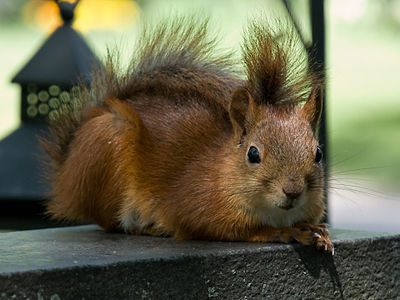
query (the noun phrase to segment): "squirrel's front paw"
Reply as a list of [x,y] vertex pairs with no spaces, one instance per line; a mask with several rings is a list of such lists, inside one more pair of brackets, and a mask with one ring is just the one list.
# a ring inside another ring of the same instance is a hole
[[329,253],[334,254],[334,247],[331,241],[329,236],[329,232],[327,228],[327,224],[312,225],[310,224],[299,224],[300,230],[303,233],[295,237],[297,241],[304,245],[309,245],[313,244],[319,251],[323,251]]
[[314,244],[318,250],[333,254],[334,256],[334,247],[329,237],[330,236],[323,236],[317,233],[316,234],[316,238],[314,242]]

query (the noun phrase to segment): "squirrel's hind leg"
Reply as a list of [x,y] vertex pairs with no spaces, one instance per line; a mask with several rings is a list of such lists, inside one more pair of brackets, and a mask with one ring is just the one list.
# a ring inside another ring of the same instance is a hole
[[154,225],[156,224],[153,223],[142,227],[133,227],[127,231],[126,232],[126,233],[134,235],[145,235],[149,236],[166,237],[170,237],[171,235],[169,234],[164,230]]

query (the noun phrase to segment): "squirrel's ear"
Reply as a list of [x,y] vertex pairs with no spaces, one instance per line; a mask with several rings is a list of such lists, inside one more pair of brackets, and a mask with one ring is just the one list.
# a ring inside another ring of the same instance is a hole
[[245,135],[253,127],[255,120],[255,103],[253,99],[249,93],[245,88],[241,87],[236,90],[233,94],[231,103],[229,111],[231,122],[233,127],[236,140],[240,141],[241,137]]
[[317,131],[322,112],[323,102],[323,94],[321,86],[316,86],[312,91],[310,95],[308,100],[302,108],[301,110],[301,114],[310,124],[314,133],[315,132]]

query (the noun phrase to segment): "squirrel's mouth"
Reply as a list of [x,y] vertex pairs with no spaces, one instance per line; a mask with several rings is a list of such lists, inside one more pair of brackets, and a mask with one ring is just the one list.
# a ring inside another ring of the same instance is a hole
[[290,210],[297,207],[302,205],[306,201],[305,197],[305,193],[304,190],[301,194],[296,197],[292,197],[286,196],[282,198],[275,202],[275,206],[283,210]]
[[289,210],[293,208],[294,208],[294,204],[292,201],[291,203],[279,204],[276,206],[278,207],[285,210]]
[[274,197],[264,198],[265,204],[266,204],[263,208],[259,207],[260,208],[254,210],[255,215],[258,217],[261,223],[269,226],[278,227],[286,227],[291,226],[296,223],[304,219],[306,213],[305,206],[307,202],[306,194],[303,195],[290,203],[285,203],[285,197]]
[[305,190],[297,197],[288,197],[283,195],[271,194],[260,193],[255,196],[251,198],[251,201],[247,202],[249,206],[252,210],[260,212],[263,211],[270,211],[271,209],[275,209],[275,211],[287,212],[291,212],[296,209],[303,206],[307,201],[307,190]]

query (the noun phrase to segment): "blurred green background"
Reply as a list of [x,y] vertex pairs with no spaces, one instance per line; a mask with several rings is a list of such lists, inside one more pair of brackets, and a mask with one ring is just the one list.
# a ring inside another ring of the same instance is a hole
[[[327,45],[327,100],[329,151],[332,175],[339,176],[350,175],[357,178],[373,178],[375,185],[379,184],[399,189],[400,177],[400,0],[334,0],[325,2]],[[221,34],[221,44],[225,47],[239,50],[242,29],[247,20],[262,14],[287,17],[281,1],[275,0],[174,0],[144,0],[135,2],[130,0],[81,0],[76,25],[98,56],[103,57],[107,46],[121,45],[123,55],[127,58],[132,47],[138,23],[142,20],[156,21],[160,17],[176,12],[199,13],[211,16],[212,23]],[[19,85],[9,83],[11,78],[27,61],[44,41],[57,22],[52,1],[36,0],[0,0],[0,139],[6,136],[19,125]],[[300,23],[305,36],[310,37],[308,9],[308,1],[304,0],[291,1],[296,20]]]

